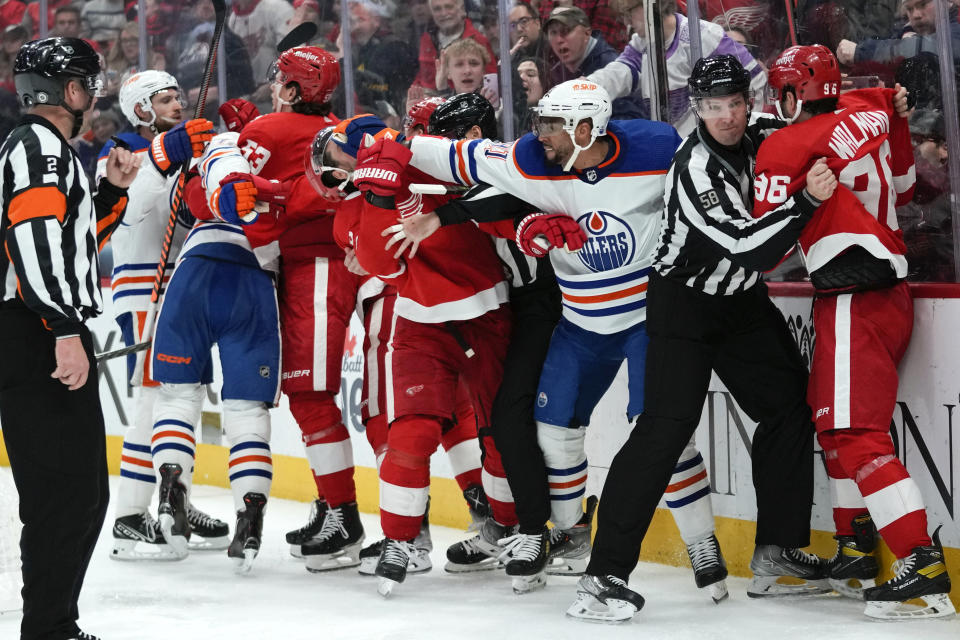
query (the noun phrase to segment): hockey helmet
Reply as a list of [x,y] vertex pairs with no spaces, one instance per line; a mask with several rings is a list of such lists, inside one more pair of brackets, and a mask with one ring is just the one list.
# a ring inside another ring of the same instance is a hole
[[[165,90],[174,89],[179,93],[180,88],[175,77],[166,72],[157,70],[147,70],[132,75],[121,85],[118,98],[121,111],[133,126],[154,126],[157,118],[152,105],[152,97]],[[145,113],[149,114],[149,120],[143,120],[136,114],[135,108],[138,104]],[[178,96],[182,108],[186,106],[183,100]]]
[[731,55],[720,55],[699,59],[694,66],[688,81],[691,107],[700,118],[725,117],[729,112],[727,105],[720,105],[718,100],[708,100],[712,98],[720,98],[742,94],[747,103],[747,110],[751,109],[753,96],[750,86],[751,77],[736,57]]
[[304,168],[308,181],[315,190],[324,197],[328,196],[332,190],[347,191],[352,175],[352,171],[336,166],[328,152],[328,147],[335,131],[335,126],[330,126],[323,129],[316,134],[311,144],[307,149],[304,161]]
[[386,126],[384,122],[372,114],[362,114],[340,121],[335,127],[330,139],[350,156],[356,157],[361,146],[365,135],[369,134],[375,139],[385,138],[392,139],[398,139],[402,137],[397,131]]
[[[836,98],[839,94],[841,82],[841,75],[838,63],[832,52],[823,45],[792,46],[781,53],[768,72],[768,80],[771,99],[777,107],[781,117],[791,121],[799,114],[803,101],[815,101],[830,98]],[[796,112],[792,118],[787,118],[781,111],[781,102],[787,89],[791,89],[797,100]]]
[[[563,167],[564,171],[569,171],[580,151],[592,145],[596,138],[605,135],[607,125],[612,113],[612,102],[606,90],[596,83],[583,79],[575,79],[556,85],[541,98],[534,109],[535,115],[534,129],[542,136],[540,120],[544,118],[562,118],[562,129],[568,133],[574,146],[574,152]],[[588,118],[592,120],[591,138],[589,144],[584,147],[577,145],[574,135],[575,129],[580,122]]]
[[433,135],[437,135],[457,139],[463,138],[474,125],[479,126],[483,137],[489,139],[497,139],[497,126],[495,109],[489,101],[478,93],[462,93],[453,96],[435,109],[429,120],[428,132]]
[[79,114],[64,104],[64,91],[66,82],[73,78],[82,80],[87,93],[93,98],[102,96],[103,78],[99,55],[87,42],[79,38],[51,37],[28,42],[21,47],[16,57],[13,68],[16,89],[21,104],[28,108],[38,105],[58,105],[68,109],[76,118]]
[[431,116],[438,106],[444,103],[444,98],[438,97],[429,97],[421,100],[412,106],[404,117],[402,125],[405,131],[409,128],[416,126],[421,126],[423,131],[427,132],[429,121]]
[[327,103],[340,82],[341,76],[339,63],[334,56],[320,47],[310,46],[301,46],[284,51],[269,69],[267,81],[272,83],[276,82],[284,86],[290,83],[296,83],[299,88],[299,100],[303,102],[321,104]]

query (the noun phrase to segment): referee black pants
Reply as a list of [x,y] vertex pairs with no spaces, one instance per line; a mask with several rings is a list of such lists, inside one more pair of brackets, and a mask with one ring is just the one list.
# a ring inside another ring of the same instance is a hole
[[751,447],[752,471],[757,500],[756,544],[774,544],[786,547],[806,547],[809,543],[813,487],[813,427],[805,397],[808,373],[781,313],[771,302],[762,283],[747,292],[731,296],[710,296],[651,272],[647,298],[647,329],[650,339],[646,360],[645,407],[628,439],[613,460],[600,500],[597,532],[587,574],[613,575],[626,580],[636,565],[644,537],[680,455],[696,429],[707,394],[711,371],[715,371],[748,416],[758,424]]
[[[74,391],[49,376],[55,369],[55,338],[43,326],[39,317],[25,307],[7,302],[0,311],[0,423],[20,501],[20,516],[23,526],[20,542],[24,601],[20,640],[63,640],[77,636],[78,600],[86,570],[107,510],[108,488],[104,427],[95,365],[84,387]],[[95,360],[91,336],[84,327],[81,338],[92,364]]]
[[533,409],[540,376],[553,331],[561,315],[560,292],[554,288],[531,291],[512,297],[511,302],[513,317],[512,332],[504,364],[503,377],[492,407],[490,424],[514,500],[520,532],[531,534],[540,533],[550,516],[550,497],[544,458],[538,443]]

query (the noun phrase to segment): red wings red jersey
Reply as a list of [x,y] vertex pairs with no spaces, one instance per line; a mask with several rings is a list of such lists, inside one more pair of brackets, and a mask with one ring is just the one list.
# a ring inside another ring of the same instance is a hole
[[397,259],[393,257],[396,246],[387,251],[384,246],[388,238],[381,236],[383,230],[397,223],[398,218],[432,211],[452,197],[412,194],[406,186],[413,183],[437,183],[436,179],[409,167],[404,175],[405,186],[396,196],[396,209],[382,209],[364,201],[359,231],[355,240],[357,257],[364,268],[397,287],[398,295],[395,311],[397,315],[419,323],[435,323],[476,318],[500,306],[507,301],[508,287],[490,237],[472,224],[461,224],[442,227],[422,243],[413,259]]
[[[355,239],[358,234],[362,211],[364,206],[364,198],[362,192],[354,192],[335,205],[336,210],[333,223],[333,237],[338,246],[343,249],[353,249],[355,245]],[[368,275],[361,278],[357,296],[357,315],[362,319],[364,314],[363,303],[366,299],[379,295],[385,288],[384,281],[374,276]]]
[[342,257],[343,253],[333,242],[333,213],[336,207],[323,198],[314,190],[305,177],[304,158],[317,132],[340,121],[336,116],[305,115],[291,112],[278,112],[260,116],[245,126],[238,139],[238,146],[250,165],[252,173],[268,179],[293,182],[287,203],[272,232],[278,236],[280,252],[287,259],[315,257]]
[[897,221],[895,208],[911,201],[915,181],[915,173],[907,118],[896,116],[892,104],[893,89],[864,89],[840,95],[837,111],[782,128],[768,137],[759,150],[756,167],[754,216],[759,216],[777,207],[806,185],[806,173],[817,159],[824,157],[840,183],[834,195],[820,206],[798,240],[809,272],[815,271],[849,248],[860,246],[879,259],[889,261],[897,276],[903,278],[907,273],[906,250]]

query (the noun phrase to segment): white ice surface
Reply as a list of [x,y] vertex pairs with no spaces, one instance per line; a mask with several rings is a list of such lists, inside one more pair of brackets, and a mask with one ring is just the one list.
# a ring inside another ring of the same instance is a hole
[[[81,628],[106,640],[160,639],[195,640],[436,640],[485,638],[500,640],[670,639],[879,640],[890,639],[959,640],[960,619],[889,623],[869,621],[862,614],[863,605],[841,597],[819,597],[803,600],[753,600],[745,597],[746,579],[729,578],[730,599],[715,606],[706,594],[697,592],[689,570],[643,563],[632,576],[631,586],[646,597],[647,605],[631,624],[616,626],[595,625],[567,619],[563,613],[575,596],[575,577],[550,578],[546,590],[516,597],[503,570],[457,576],[442,571],[446,546],[466,536],[462,531],[433,526],[433,572],[408,577],[387,600],[376,594],[376,578],[360,576],[354,569],[312,575],[288,553],[283,532],[303,525],[308,512],[308,504],[271,499],[264,528],[264,545],[250,576],[237,576],[224,552],[195,553],[181,563],[124,563],[108,559],[112,505],[80,598]],[[228,490],[195,485],[193,501],[200,508],[226,521],[233,508]],[[18,639],[19,614],[0,615],[0,640]],[[368,543],[381,535],[377,517],[363,514]]]

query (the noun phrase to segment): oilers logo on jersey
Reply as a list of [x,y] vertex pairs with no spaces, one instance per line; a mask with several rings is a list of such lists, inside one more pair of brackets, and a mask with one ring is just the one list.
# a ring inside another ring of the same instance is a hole
[[587,241],[577,255],[585,266],[594,272],[608,271],[616,269],[632,261],[636,250],[636,242],[634,234],[629,225],[622,219],[606,211],[593,211],[581,216],[577,221],[587,231]]

